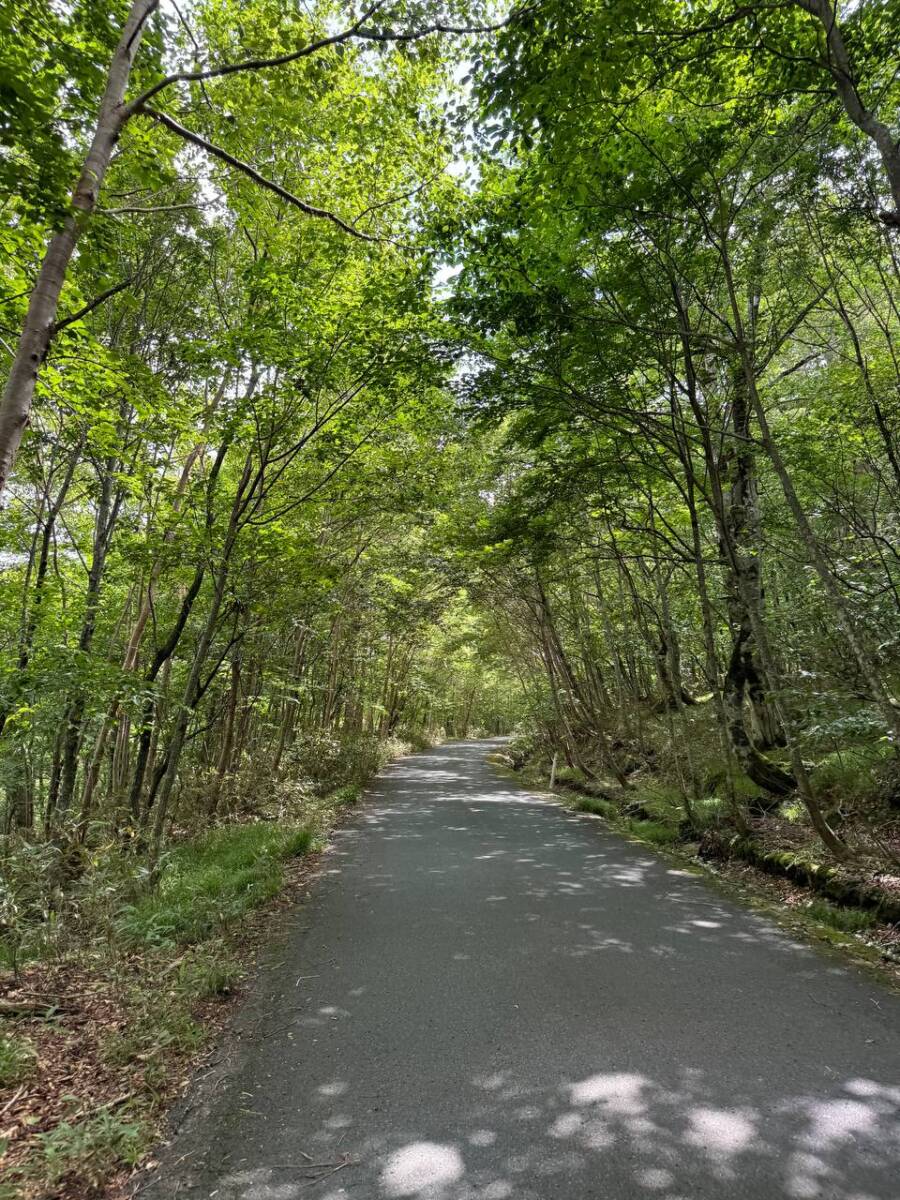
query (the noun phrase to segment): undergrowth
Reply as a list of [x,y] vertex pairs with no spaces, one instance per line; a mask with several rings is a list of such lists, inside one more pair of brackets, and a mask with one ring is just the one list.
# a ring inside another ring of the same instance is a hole
[[646,820],[632,820],[627,824],[630,831],[641,839],[655,844],[664,845],[672,844],[680,840],[680,835],[678,829],[671,826],[662,821]]
[[34,1072],[35,1066],[35,1053],[30,1043],[24,1038],[14,1035],[0,1035],[0,1088],[17,1087]]
[[120,1165],[133,1166],[141,1159],[153,1139],[154,1131],[144,1120],[124,1113],[101,1112],[83,1120],[61,1123],[48,1133],[39,1135],[39,1165],[43,1176],[52,1187],[69,1177],[96,1189],[113,1169]]
[[815,899],[804,906],[803,913],[812,919],[840,931],[850,933],[863,932],[873,927],[878,922],[875,914],[854,908],[837,906],[823,899]]
[[604,799],[587,796],[576,796],[572,802],[572,806],[575,810],[598,815],[610,820],[616,819],[619,815],[619,811],[615,804]]
[[115,921],[115,933],[125,946],[171,946],[192,944],[214,935],[248,911],[277,894],[282,885],[284,860],[306,853],[314,843],[315,831],[308,826],[282,827],[261,822],[215,829],[201,838],[185,843],[169,853],[158,888],[120,911]]

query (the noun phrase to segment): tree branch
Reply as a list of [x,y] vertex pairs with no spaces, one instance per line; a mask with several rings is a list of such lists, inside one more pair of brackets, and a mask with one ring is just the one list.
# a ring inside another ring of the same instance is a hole
[[378,0],[362,14],[357,22],[337,34],[317,40],[295,51],[270,58],[252,59],[198,71],[173,73],[167,76],[125,106],[124,119],[128,120],[131,116],[140,111],[160,92],[178,82],[197,82],[245,71],[261,70],[288,64],[314,54],[331,46],[339,44],[353,37],[359,29],[383,4],[384,0]]
[[135,276],[131,275],[102,292],[74,313],[55,322],[52,327],[51,337],[55,335],[66,327],[80,320],[113,296],[124,290],[134,282]]
[[252,59],[197,71],[172,73],[161,80],[125,106],[123,116],[125,121],[141,110],[160,92],[178,82],[200,82],[241,72],[264,70],[289,64],[328,48],[355,38],[380,43],[405,43],[439,33],[461,35],[473,33],[487,33],[500,30],[522,15],[524,9],[514,13],[501,22],[487,25],[453,26],[438,22],[416,29],[403,31],[371,29],[364,25],[382,6],[385,0],[377,0],[353,24],[336,34],[316,40],[297,50],[273,57]]
[[151,214],[198,209],[205,206],[192,202],[188,202],[171,205],[155,206],[130,206],[98,209],[99,214],[107,216],[116,216],[126,214]]
[[257,184],[271,191],[309,216],[330,221],[349,234],[361,240],[372,243],[377,243],[382,239],[363,233],[331,211],[308,204],[277,183],[264,177],[253,167],[196,133],[181,125],[171,117],[157,110],[144,106],[141,111],[183,139],[245,174]]

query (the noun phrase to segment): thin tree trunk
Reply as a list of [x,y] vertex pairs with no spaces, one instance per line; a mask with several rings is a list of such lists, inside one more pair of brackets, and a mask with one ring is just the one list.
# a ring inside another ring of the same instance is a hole
[[227,703],[222,740],[216,766],[215,774],[211,788],[208,806],[208,812],[211,817],[215,815],[218,807],[222,787],[226,773],[230,770],[234,738],[237,709],[241,688],[241,670],[240,655],[236,652],[232,660],[231,679]]
[[[94,793],[109,734],[118,717],[121,729],[122,713],[121,707],[122,689],[118,689],[114,696],[98,731],[88,763],[85,769],[80,809],[82,822],[91,811]],[[154,590],[162,569],[162,559],[157,557],[153,563],[143,600],[130,635],[123,659],[122,672],[131,672],[135,669],[144,632],[153,610]],[[187,488],[193,468],[206,447],[205,439],[192,448],[186,459],[179,477],[173,502],[173,512],[177,515]],[[207,417],[207,423],[223,397],[227,379],[223,379]],[[174,539],[175,527],[166,530],[163,539],[164,544],[170,544]]]
[[856,634],[856,623],[838,583],[822,552],[808,518],[799,499],[791,477],[772,435],[763,406],[754,388],[753,397],[763,443],[778,478],[802,542],[833,606],[843,634],[874,700],[878,703],[887,724],[897,739],[900,740],[900,713],[894,705],[871,659]]
[[825,67],[832,76],[836,93],[849,119],[875,146],[885,171],[893,202],[893,211],[883,211],[879,214],[884,223],[900,229],[900,141],[882,121],[866,106],[858,89],[857,80],[840,24],[836,5],[830,0],[793,0],[796,4],[819,22],[825,37],[826,49]]
[[[106,561],[123,496],[122,491],[113,501],[114,474],[118,461],[111,457],[105,464],[96,521],[94,542],[85,601],[85,611],[78,646],[79,655],[84,662],[88,660],[93,641],[99,609],[101,587]],[[68,814],[74,794],[87,694],[84,684],[79,682],[67,708],[57,813],[63,818]]]
[[71,210],[60,230],[51,238],[32,293],[23,327],[0,403],[0,495],[5,490],[30,413],[37,379],[54,335],[60,296],[78,240],[89,224],[121,129],[127,117],[123,104],[130,73],[146,22],[158,5],[158,0],[134,0],[110,64],[93,139],[72,197]]

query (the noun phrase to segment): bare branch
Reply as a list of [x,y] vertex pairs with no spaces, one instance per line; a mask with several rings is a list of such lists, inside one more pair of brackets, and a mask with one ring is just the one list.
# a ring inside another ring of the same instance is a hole
[[98,213],[108,216],[116,216],[126,214],[152,214],[197,209],[204,206],[191,202],[159,206],[130,206],[98,209]]

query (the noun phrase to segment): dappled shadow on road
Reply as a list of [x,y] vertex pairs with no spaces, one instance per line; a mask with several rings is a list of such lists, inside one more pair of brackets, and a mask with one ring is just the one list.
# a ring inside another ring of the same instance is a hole
[[[449,1137],[445,1124],[433,1129],[425,1112],[418,1125],[370,1134],[366,1114],[357,1110],[348,1080],[332,1079],[297,1097],[299,1103],[328,1108],[318,1130],[304,1141],[308,1158],[240,1165],[220,1176],[220,1196],[243,1200],[302,1200],[311,1181],[323,1177],[318,1193],[328,1200],[411,1197],[415,1200],[543,1200],[551,1196],[692,1200],[700,1196],[848,1200],[891,1200],[896,1194],[900,1089],[860,1077],[835,1083],[828,1095],[803,1093],[770,1096],[761,1106],[759,1086],[723,1092],[709,1073],[687,1067],[654,1075],[638,1072],[602,1072],[539,1089],[523,1084],[507,1071],[473,1078],[456,1102],[466,1117]],[[337,1167],[341,1180],[328,1187],[326,1172]]]
[[561,809],[498,780],[471,750],[450,746],[388,769],[352,825],[341,832],[327,862],[328,878],[309,910],[310,937],[298,935],[227,1084],[211,1103],[190,1179],[179,1180],[179,1195],[236,1200],[532,1200],[732,1200],[897,1200],[900,1192],[900,1077],[893,998],[870,993],[850,969],[815,953],[651,853],[610,834],[592,818]]

